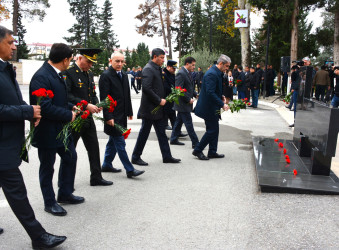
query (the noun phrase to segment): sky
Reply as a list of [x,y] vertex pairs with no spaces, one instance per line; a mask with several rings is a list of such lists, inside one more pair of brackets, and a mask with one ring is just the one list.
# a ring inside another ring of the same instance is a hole
[[[62,37],[71,35],[67,31],[75,22],[75,18],[69,11],[69,5],[66,0],[49,0],[51,7],[45,10],[47,14],[43,22],[36,20],[31,21],[24,19],[23,23],[27,31],[25,35],[25,40],[27,44],[36,43],[47,43],[66,42]],[[134,18],[139,13],[138,6],[145,1],[143,0],[111,0],[113,7],[112,11],[114,20],[112,22],[112,28],[116,35],[119,42],[120,48],[124,49],[128,47],[129,49],[136,48],[139,42],[143,42],[149,46],[150,50],[156,47],[163,47],[163,40],[161,37],[155,36],[151,38],[141,35],[136,32],[136,26],[139,22]],[[259,28],[262,22],[262,13],[255,14],[251,13],[251,29]],[[321,26],[320,10],[319,10],[311,14],[308,19],[309,21],[313,21],[316,27]],[[12,29],[12,25],[11,20],[7,20],[2,25]],[[104,0],[97,0],[98,7],[101,8]]]

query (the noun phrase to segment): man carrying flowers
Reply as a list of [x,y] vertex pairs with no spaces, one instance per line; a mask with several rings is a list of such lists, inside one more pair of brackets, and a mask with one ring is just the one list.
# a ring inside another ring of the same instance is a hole
[[106,147],[104,159],[102,167],[103,171],[108,172],[114,172],[112,163],[117,153],[126,171],[127,177],[130,178],[138,176],[144,173],[144,171],[140,171],[134,168],[128,157],[126,150],[126,144],[125,139],[128,135],[122,132],[122,127],[127,127],[127,117],[131,120],[133,119],[133,115],[129,84],[127,75],[122,70],[124,63],[124,56],[118,52],[114,52],[109,60],[111,65],[108,70],[104,71],[99,80],[100,95],[100,99],[104,100],[108,97],[113,98],[116,103],[114,109],[109,109],[105,108],[103,112],[105,122],[104,127],[104,131],[109,137]]
[[[91,174],[90,179],[90,185],[95,186],[99,185],[103,186],[112,185],[113,182],[104,180],[101,173],[100,154],[96,128],[93,118],[91,114],[97,113],[101,112],[102,108],[97,107],[98,99],[96,95],[95,86],[93,75],[90,69],[95,62],[96,64],[97,54],[102,51],[100,49],[83,48],[78,50],[80,54],[78,55],[75,63],[63,73],[66,81],[68,92],[68,100],[75,105],[83,100],[83,108],[85,111],[81,118],[85,120],[79,132],[72,130],[72,134],[75,146],[75,148],[81,136],[88,155]],[[117,172],[117,169],[112,169]]]
[[[76,117],[76,112],[72,111],[75,106],[67,101],[67,88],[64,79],[60,73],[68,68],[72,57],[72,50],[65,44],[61,43],[57,43],[52,46],[48,60],[42,66],[34,75],[31,81],[29,89],[30,93],[30,103],[33,105],[37,103],[37,98],[32,92],[42,88],[50,90],[54,93],[54,98],[43,98],[40,103],[42,116],[40,123],[35,129],[32,141],[32,145],[38,148],[38,154],[40,162],[39,179],[45,205],[45,211],[57,216],[64,216],[67,212],[57,202],[61,203],[78,204],[84,202],[84,198],[79,196],[74,196],[73,193],[77,154],[72,139],[69,140],[67,151],[62,141],[56,138],[66,123],[73,121]],[[54,163],[56,158],[56,153],[61,157],[58,184],[59,188],[56,202],[53,186]]]

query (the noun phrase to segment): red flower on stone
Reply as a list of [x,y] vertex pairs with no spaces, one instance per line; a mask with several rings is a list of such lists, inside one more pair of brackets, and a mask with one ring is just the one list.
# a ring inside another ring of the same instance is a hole
[[286,158],[286,161],[289,165],[290,163],[290,159],[288,158]]
[[288,159],[289,159],[289,155],[285,155],[285,158]]
[[286,148],[284,148],[283,153],[286,154],[287,152]]
[[279,143],[279,147],[283,148],[283,143]]
[[280,140],[277,138],[273,141],[278,142]]
[[293,173],[296,177],[297,173],[297,170],[295,169],[294,168]]

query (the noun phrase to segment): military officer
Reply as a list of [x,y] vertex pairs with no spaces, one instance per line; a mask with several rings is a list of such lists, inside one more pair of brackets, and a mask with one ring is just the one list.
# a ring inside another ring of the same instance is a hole
[[[65,79],[67,84],[69,102],[76,104],[85,99],[89,103],[84,108],[92,113],[99,113],[102,109],[97,107],[96,105],[99,101],[96,95],[95,84],[93,74],[90,70],[93,64],[97,62],[97,54],[103,50],[98,49],[82,48],[78,50],[79,54],[75,63],[63,73]],[[103,180],[101,172],[101,168],[99,146],[95,124],[92,116],[90,116],[82,127],[80,132],[72,131],[75,147],[80,137],[81,137],[86,148],[89,160],[91,173],[90,180],[90,185],[95,186],[100,185],[105,186],[112,185],[114,182]],[[122,170],[114,169],[117,173]]]

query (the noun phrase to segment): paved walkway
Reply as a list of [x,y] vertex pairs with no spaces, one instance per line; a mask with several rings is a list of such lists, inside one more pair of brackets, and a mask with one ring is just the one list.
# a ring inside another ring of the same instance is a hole
[[[208,161],[200,161],[193,157],[189,138],[184,138],[185,146],[171,146],[173,156],[183,159],[181,164],[163,164],[157,140],[154,131],[150,135],[142,157],[150,165],[139,169],[147,170],[145,174],[133,180],[127,179],[125,173],[114,174],[104,173],[104,178],[114,181],[114,185],[109,187],[89,187],[89,162],[81,140],[77,149],[79,158],[76,179],[75,194],[84,196],[86,200],[85,204],[64,206],[68,213],[67,217],[55,217],[43,211],[43,203],[39,186],[37,150],[33,148],[30,152],[30,164],[22,164],[21,168],[26,182],[29,198],[39,220],[49,232],[68,236],[68,240],[59,249],[212,249],[339,249],[339,196],[276,194],[261,193],[258,189],[252,146],[252,136],[265,136],[292,139],[292,129],[288,127],[292,113],[282,108],[280,102],[276,100],[277,108],[259,103],[259,108],[243,110],[239,113],[223,112],[220,127],[219,152],[227,156],[223,159],[215,159]],[[29,238],[11,211],[1,193],[0,198],[0,226],[6,230],[0,237],[0,249],[30,249]],[[127,141],[127,153],[131,155],[140,126],[140,120],[135,119],[128,124],[133,131]],[[103,157],[107,136],[103,133],[102,125],[98,121],[97,125],[101,153]],[[200,139],[205,129],[203,120],[194,116],[194,126]],[[140,95],[132,94],[135,115],[140,102]],[[118,168],[123,167],[117,158],[113,165]],[[22,88],[26,99],[27,89]],[[53,184],[57,187],[57,177]]]

